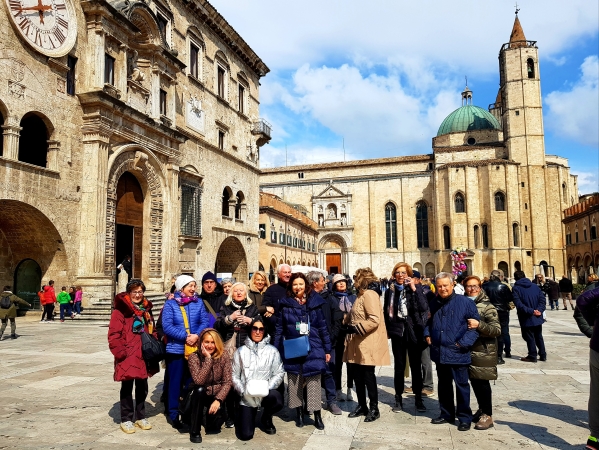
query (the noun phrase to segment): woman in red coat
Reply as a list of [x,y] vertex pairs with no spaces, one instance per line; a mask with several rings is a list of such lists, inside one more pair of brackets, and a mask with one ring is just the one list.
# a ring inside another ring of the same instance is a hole
[[[148,377],[158,372],[158,365],[149,368],[142,356],[142,341],[141,336],[143,332],[153,333],[154,322],[151,310],[153,304],[144,297],[145,285],[140,279],[131,279],[127,285],[127,291],[116,295],[114,302],[114,307],[109,326],[108,336],[109,348],[115,358],[115,365],[114,380],[121,382],[120,398],[121,418],[121,430],[127,434],[134,433],[136,426],[144,430],[148,430],[152,428],[145,416],[145,402],[148,392]],[[135,382],[135,410],[133,402],[133,386]],[[134,413],[137,419],[134,423]]]

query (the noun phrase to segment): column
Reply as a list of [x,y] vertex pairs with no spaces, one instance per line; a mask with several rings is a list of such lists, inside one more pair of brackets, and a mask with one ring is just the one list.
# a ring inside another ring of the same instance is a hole
[[60,148],[60,142],[55,140],[47,140],[48,145],[47,162],[46,167],[51,170],[57,171],[59,170],[58,163],[58,155]]
[[3,143],[3,158],[15,160],[18,160],[18,153],[20,132],[23,128],[15,124],[2,125]]

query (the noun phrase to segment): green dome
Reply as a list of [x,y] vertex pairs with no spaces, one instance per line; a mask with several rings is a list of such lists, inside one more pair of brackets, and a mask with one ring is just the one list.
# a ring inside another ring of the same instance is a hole
[[455,132],[475,131],[476,130],[494,129],[501,130],[500,125],[496,118],[489,112],[479,107],[472,105],[466,105],[457,109],[447,116],[442,123],[439,128],[437,135],[438,136]]

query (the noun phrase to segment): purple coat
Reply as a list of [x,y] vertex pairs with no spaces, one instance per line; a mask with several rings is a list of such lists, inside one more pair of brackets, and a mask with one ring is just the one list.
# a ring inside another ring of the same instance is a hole
[[595,351],[599,352],[599,287],[585,292],[584,292],[578,296],[576,300],[577,306],[585,319],[589,324],[593,324],[593,332],[590,343],[590,348]]

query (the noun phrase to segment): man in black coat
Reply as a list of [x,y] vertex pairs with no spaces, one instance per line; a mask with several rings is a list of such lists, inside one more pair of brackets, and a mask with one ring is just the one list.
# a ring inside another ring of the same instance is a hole
[[559,282],[559,288],[561,297],[563,301],[564,310],[567,310],[566,300],[568,300],[572,309],[574,309],[572,297],[573,285],[572,281],[565,276],[567,275],[563,275],[561,280]]
[[267,331],[271,337],[271,339],[274,339],[276,324],[276,317],[279,312],[279,300],[286,297],[287,287],[292,273],[291,268],[288,264],[280,264],[277,271],[278,282],[268,287],[263,295],[262,306],[270,306],[274,308],[275,314],[268,318],[264,318]]
[[509,332],[509,325],[510,313],[513,303],[513,296],[512,292],[508,286],[501,282],[502,273],[498,270],[493,270],[490,274],[490,281],[481,285],[491,302],[497,310],[501,328],[501,335],[497,338],[498,352],[498,364],[504,364],[503,353],[505,348],[505,356],[511,359],[511,338]]
[[[333,374],[335,369],[335,348],[344,316],[339,306],[339,303],[335,296],[326,287],[326,281],[321,272],[313,271],[307,274],[308,282],[316,293],[320,295],[325,302],[322,308],[323,313],[331,341],[331,356],[325,372],[321,378],[321,385],[325,390],[327,401],[327,408],[333,415],[341,415],[342,411],[337,404],[337,398],[336,391],[342,387],[336,387]],[[333,285],[340,280],[345,280],[344,276],[338,274],[333,277]]]
[[200,297],[208,303],[214,312],[215,315],[218,316],[226,299],[226,296],[223,297],[224,292],[216,277],[213,272],[207,271],[202,278],[202,290]]

